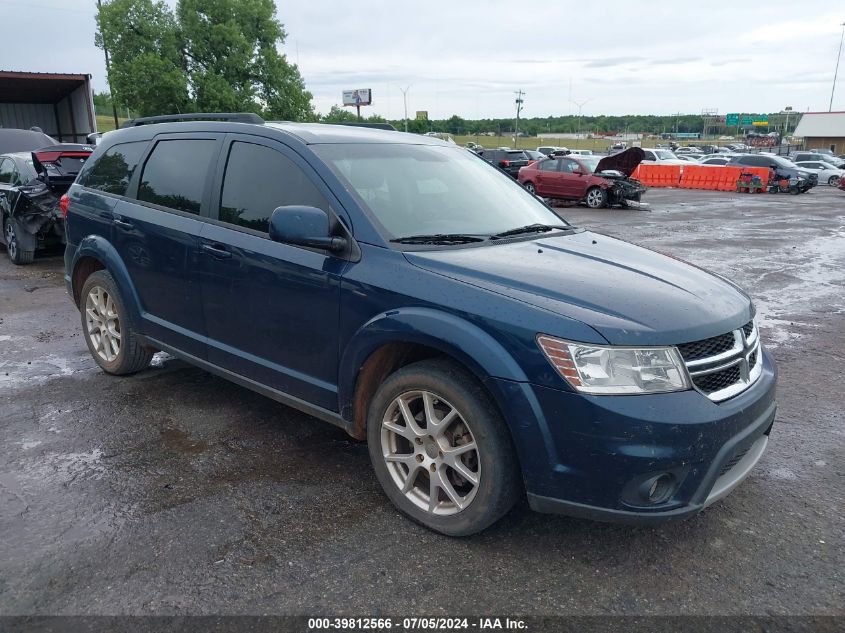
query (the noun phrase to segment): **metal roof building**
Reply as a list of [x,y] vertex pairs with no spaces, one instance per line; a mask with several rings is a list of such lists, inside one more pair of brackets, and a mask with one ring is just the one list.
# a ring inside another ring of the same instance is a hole
[[804,138],[806,149],[831,149],[836,155],[845,153],[845,111],[838,112],[810,112],[804,113],[794,133],[795,136]]
[[91,76],[87,74],[71,74],[24,72],[0,70],[0,127],[26,129],[37,125],[48,135],[60,141],[67,142],[85,143],[87,134],[97,131],[90,80]]

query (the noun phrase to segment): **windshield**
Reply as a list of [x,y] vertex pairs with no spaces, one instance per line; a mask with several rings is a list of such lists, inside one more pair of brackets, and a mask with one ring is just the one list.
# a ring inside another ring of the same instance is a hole
[[527,192],[515,181],[479,157],[463,149],[436,146],[395,144],[328,144],[313,146],[314,150],[350,189],[387,239],[418,235],[453,234],[492,235],[530,224],[563,225],[563,221],[535,197]]
[[654,150],[655,155],[660,159],[669,160],[676,160],[677,156],[669,150]]
[[579,161],[586,167],[588,168],[590,172],[595,172],[597,166],[601,159],[600,157],[586,156],[578,156]]

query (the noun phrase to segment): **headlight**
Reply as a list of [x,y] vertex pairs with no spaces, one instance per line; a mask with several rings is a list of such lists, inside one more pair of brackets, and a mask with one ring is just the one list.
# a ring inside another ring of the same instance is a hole
[[559,374],[577,391],[593,394],[636,394],[681,391],[691,388],[690,380],[681,356],[676,347],[655,347],[637,348],[593,345],[571,342],[540,334],[537,338],[538,345]]

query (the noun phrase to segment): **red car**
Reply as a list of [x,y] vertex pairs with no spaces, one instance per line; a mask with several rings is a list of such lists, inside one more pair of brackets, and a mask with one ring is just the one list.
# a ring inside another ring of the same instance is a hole
[[544,198],[583,201],[591,208],[619,205],[626,206],[641,206],[640,198],[646,189],[639,181],[629,178],[641,161],[644,154],[640,148],[632,148],[604,158],[589,156],[558,156],[550,157],[521,168],[518,174],[518,180],[529,192]]

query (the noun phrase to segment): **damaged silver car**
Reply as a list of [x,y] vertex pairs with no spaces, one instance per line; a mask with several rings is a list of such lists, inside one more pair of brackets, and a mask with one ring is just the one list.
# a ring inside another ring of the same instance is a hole
[[0,234],[10,260],[15,264],[22,265],[32,263],[36,249],[65,243],[65,226],[60,200],[76,177],[85,161],[93,151],[93,147],[74,144],[59,144],[29,152],[14,152],[0,155]]

